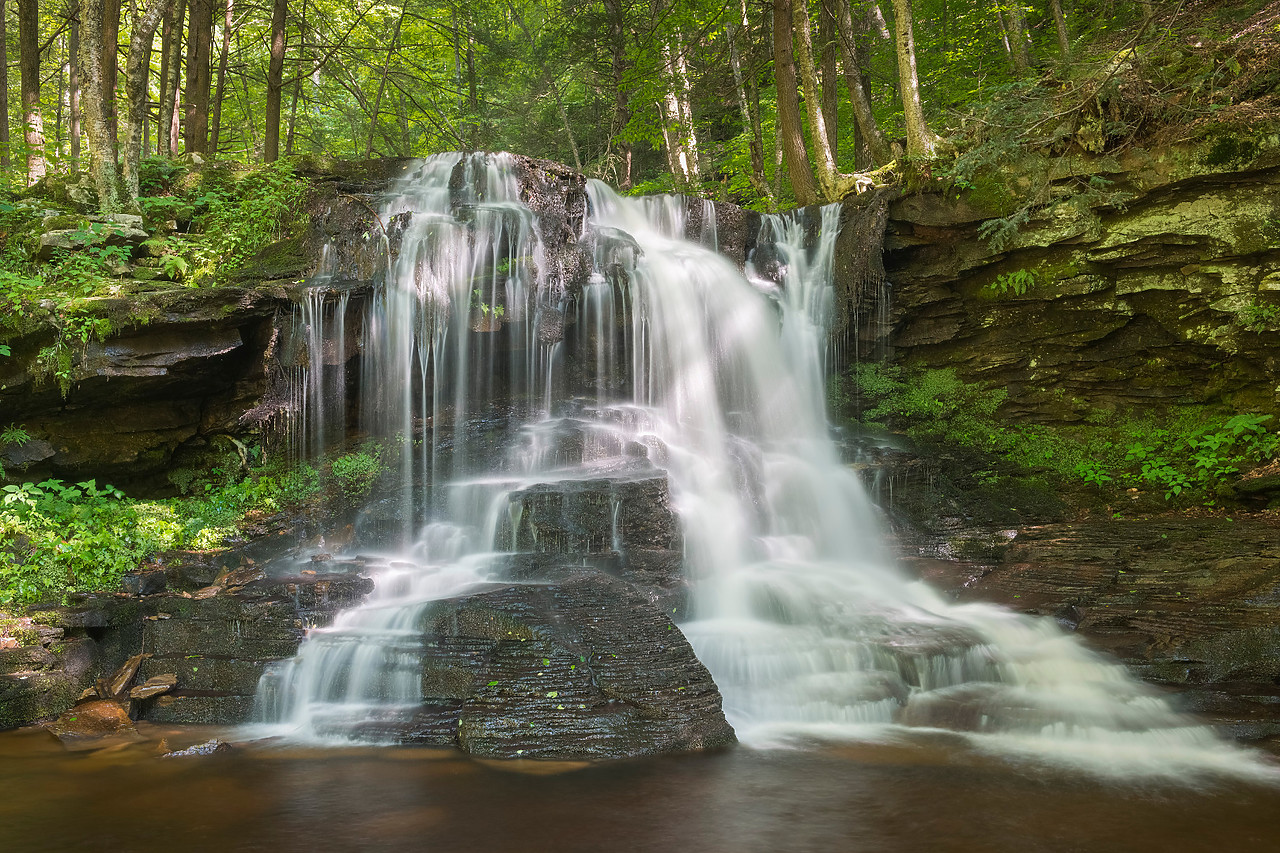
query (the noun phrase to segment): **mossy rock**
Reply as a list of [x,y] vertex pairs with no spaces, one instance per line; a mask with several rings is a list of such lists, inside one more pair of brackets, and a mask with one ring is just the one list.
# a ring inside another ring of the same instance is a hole
[[310,265],[307,257],[305,240],[301,237],[293,237],[269,245],[251,257],[242,268],[231,274],[232,281],[239,283],[251,281],[271,281],[300,278],[306,274]]

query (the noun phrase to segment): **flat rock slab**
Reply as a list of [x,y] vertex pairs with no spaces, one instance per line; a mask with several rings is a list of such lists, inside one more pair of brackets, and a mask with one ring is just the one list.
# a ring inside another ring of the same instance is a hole
[[1110,653],[1143,678],[1172,688],[1179,706],[1204,714],[1232,734],[1249,740],[1280,739],[1280,575],[1280,523],[1268,517],[1119,520],[1038,526],[1021,529],[998,564],[922,559],[917,566],[924,577],[961,601],[993,601],[1020,611],[1056,618],[1064,628],[1078,632],[1094,647]]

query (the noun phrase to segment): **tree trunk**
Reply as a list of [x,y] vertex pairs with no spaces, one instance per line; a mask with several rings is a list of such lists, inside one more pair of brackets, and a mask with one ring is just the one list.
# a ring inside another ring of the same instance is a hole
[[286,0],[273,0],[273,12],[271,26],[270,56],[267,80],[266,119],[264,145],[264,160],[269,163],[277,160],[279,155],[281,103],[286,36]]
[[773,0],[773,49],[777,90],[777,132],[790,176],[790,181],[797,203],[803,207],[818,202],[818,191],[805,147],[799,109],[798,91],[792,46],[792,0]]
[[897,60],[907,135],[907,157],[912,160],[930,160],[935,154],[937,140],[926,124],[921,103],[914,42],[911,0],[892,0],[895,16],[895,33]]
[[69,37],[70,66],[68,99],[69,117],[70,157],[73,169],[78,170],[81,150],[81,80],[79,56],[80,48],[80,27],[78,19],[79,9],[75,8],[70,11],[78,17],[71,21]]
[[1054,18],[1061,55],[1064,61],[1068,61],[1071,57],[1070,42],[1061,0],[1050,0],[1051,11]]
[[1009,34],[1009,30],[1006,24],[1005,19],[1000,0],[992,0],[992,8],[998,24],[999,31],[1003,46],[1011,63],[1014,63],[1012,44]]
[[134,17],[126,68],[125,85],[127,104],[127,132],[124,144],[123,176],[126,190],[132,199],[139,195],[139,169],[141,156],[143,128],[147,114],[147,98],[151,56],[155,30],[175,0],[151,0],[144,12]]
[[207,155],[211,72],[211,43],[213,0],[189,0],[186,102],[186,112],[183,139],[187,152]]
[[840,181],[833,151],[829,144],[829,135],[822,109],[822,101],[813,54],[811,34],[806,0],[793,0],[793,45],[799,62],[800,86],[808,119],[818,182],[823,200],[829,202],[837,200],[841,197]]
[[185,9],[185,0],[178,0],[177,5],[165,16],[162,34],[162,55],[159,106],[158,154],[165,156],[176,155],[180,74],[182,53],[182,25]]
[[210,146],[210,157],[216,157],[218,153],[225,85],[226,72],[229,59],[229,53],[234,10],[234,0],[225,0],[225,13],[223,25],[222,39],[213,105],[212,128]]
[[402,25],[407,7],[407,0],[403,0],[400,14],[396,21],[388,47],[371,116],[369,133],[365,151],[365,159],[372,158],[373,143],[378,121],[381,104],[385,90],[389,70],[400,35]]
[[1022,5],[1022,0],[1011,0],[1006,7],[1011,51],[1015,72],[1019,74],[1026,74],[1030,68],[1029,42],[1025,17],[1025,11]]
[[[743,66],[737,43],[736,25],[730,18],[726,24],[726,35],[729,45],[731,66],[735,84],[735,89],[743,122],[744,131],[749,134],[749,151],[751,163],[750,182],[756,193],[773,208],[773,197],[765,176],[762,131],[758,111],[754,110],[746,88]],[[744,38],[747,31],[746,7],[744,1],[742,8]]]
[[112,132],[106,97],[107,66],[115,61],[110,52],[111,43],[105,38],[106,0],[83,0],[81,10],[81,51],[79,59],[84,83],[82,98],[84,129],[89,148],[90,164],[89,170],[99,196],[99,206],[103,212],[116,212],[130,208],[117,157],[117,137]]
[[698,160],[696,132],[693,125],[692,112],[689,94],[690,89],[687,64],[682,56],[678,39],[675,44],[664,41],[661,46],[663,87],[662,113],[664,141],[668,149],[668,160],[670,171],[680,189],[688,190],[698,183],[700,175]]
[[820,0],[819,35],[820,78],[822,95],[822,114],[827,133],[827,143],[834,159],[838,162],[839,158],[838,121],[838,48],[835,23],[835,0]]
[[892,161],[892,151],[875,119],[867,89],[864,72],[863,52],[858,40],[858,34],[855,30],[848,0],[839,0],[836,21],[839,33],[843,57],[844,74],[861,142],[865,144],[869,152],[872,165],[884,165]]
[[[294,145],[297,121],[297,110],[303,86],[303,82],[307,75],[300,73],[294,77],[285,143],[285,156],[291,156],[294,152]],[[306,0],[302,1],[300,12],[299,25],[299,45],[298,54],[300,66],[312,63],[307,48],[307,7]],[[313,83],[319,82],[315,77],[316,71],[313,71]]]
[[121,14],[121,0],[104,0],[103,39],[103,46],[105,62],[103,84],[104,91],[103,95],[111,132],[118,144],[119,136],[117,98],[120,20]]
[[10,153],[9,148],[10,142],[9,119],[8,84],[7,23],[7,15],[6,0],[0,0],[0,23],[5,26],[5,37],[0,38],[0,168],[8,169],[10,164]]
[[24,120],[25,141],[27,148],[27,186],[33,185],[47,173],[44,152],[44,132],[40,101],[40,52],[38,10],[36,0],[17,0],[19,31],[19,61],[21,96]]

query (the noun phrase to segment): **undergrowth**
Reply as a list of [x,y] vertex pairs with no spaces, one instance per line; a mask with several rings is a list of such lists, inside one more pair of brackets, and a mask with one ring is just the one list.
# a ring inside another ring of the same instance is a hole
[[[355,451],[326,460],[319,468],[308,464],[258,464],[259,454],[255,448],[245,448],[244,465],[212,466],[199,477],[183,478],[181,497],[153,500],[134,500],[110,485],[99,486],[94,480],[71,484],[57,479],[6,485],[0,489],[0,607],[22,607],[44,601],[64,600],[68,593],[115,589],[123,575],[157,552],[176,549],[215,550],[242,535],[253,521],[279,512],[302,513],[319,506],[350,507],[368,495],[383,472],[381,446],[368,442]],[[7,432],[8,440],[20,443],[28,437]]]
[[1280,445],[1271,414],[1213,412],[1203,407],[1176,407],[1160,414],[1096,411],[1082,424],[1056,426],[1010,422],[998,416],[1007,392],[963,381],[953,369],[909,369],[894,365],[864,364],[854,367],[832,390],[833,409],[869,429],[902,433],[926,450],[960,448],[986,455],[995,467],[1003,466],[1003,476],[1042,476],[1064,485],[1093,488],[1101,498],[1129,489],[1158,494],[1170,503],[1213,505],[1232,498],[1234,485],[1242,472],[1277,457]]

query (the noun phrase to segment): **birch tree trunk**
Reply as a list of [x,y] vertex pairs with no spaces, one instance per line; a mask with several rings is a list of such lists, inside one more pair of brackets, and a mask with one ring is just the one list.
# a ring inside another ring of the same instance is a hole
[[668,151],[668,161],[673,178],[681,189],[689,189],[697,183],[700,177],[696,135],[693,123],[687,64],[680,52],[679,36],[674,44],[665,41],[661,47],[664,83],[664,91],[661,111],[664,118],[663,134]]
[[937,142],[936,137],[929,129],[925,120],[921,103],[914,42],[911,0],[892,0],[895,16],[895,33],[897,60],[907,135],[907,157],[913,160],[927,160],[934,156]]
[[44,153],[44,132],[40,101],[40,55],[38,9],[36,0],[17,0],[19,31],[19,62],[21,97],[24,121],[24,135],[27,149],[26,160],[26,178],[28,187],[44,177],[46,172]]
[[161,20],[171,7],[174,0],[152,0],[145,10],[134,18],[125,75],[125,87],[127,102],[127,131],[124,144],[123,175],[126,190],[131,198],[137,198],[139,191],[139,169],[141,156],[143,129],[147,116],[147,100],[150,64],[154,34]]
[[124,185],[118,161],[117,138],[112,132],[106,97],[107,64],[115,62],[109,51],[110,44],[105,37],[106,0],[83,0],[81,8],[81,51],[79,59],[84,85],[82,96],[84,131],[88,142],[90,162],[89,171],[99,196],[99,205],[102,211],[108,213],[126,210],[131,207]]
[[777,91],[777,134],[787,167],[794,196],[799,205],[806,206],[818,202],[818,190],[805,146],[800,116],[797,84],[791,36],[793,15],[792,0],[772,0],[773,20],[773,50]]

